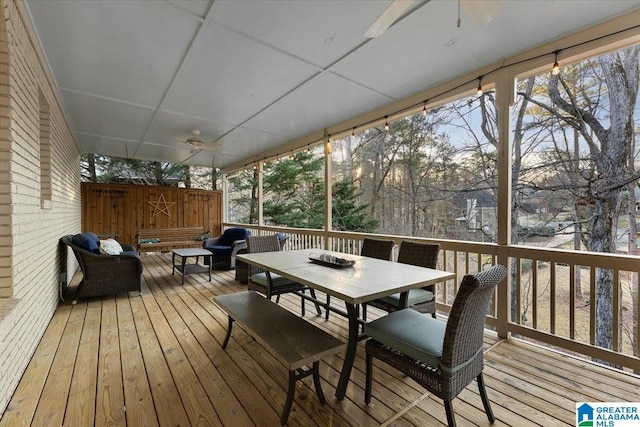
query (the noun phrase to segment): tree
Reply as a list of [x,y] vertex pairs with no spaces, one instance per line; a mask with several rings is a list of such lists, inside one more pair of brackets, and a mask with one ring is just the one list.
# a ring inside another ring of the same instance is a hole
[[315,155],[312,151],[301,151],[287,158],[266,162],[264,170],[264,197],[263,210],[266,222],[276,225],[303,228],[322,228],[324,223],[324,185],[322,177],[322,171],[324,163],[324,157]]
[[332,196],[332,226],[334,230],[370,233],[375,231],[378,225],[378,221],[368,217],[369,207],[367,204],[359,204],[357,199],[360,195],[352,181],[346,179],[333,183]]
[[[548,87],[549,104],[530,97],[530,100],[554,116],[557,121],[574,128],[586,146],[589,154],[581,163],[583,180],[587,183],[580,188],[581,196],[580,201],[586,220],[575,225],[583,228],[583,242],[589,251],[615,253],[617,225],[621,210],[623,192],[628,184],[638,179],[638,174],[628,167],[632,155],[634,122],[633,115],[638,93],[639,73],[638,57],[640,47],[634,46],[581,63],[580,73],[589,81],[589,92],[560,75],[549,75]],[[596,346],[612,349],[613,331],[613,270],[598,269],[596,280]]]

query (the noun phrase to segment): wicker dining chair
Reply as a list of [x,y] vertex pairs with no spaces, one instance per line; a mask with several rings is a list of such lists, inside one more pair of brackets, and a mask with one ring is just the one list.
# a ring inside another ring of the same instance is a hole
[[[365,303],[366,304],[383,310],[389,313],[405,308],[411,308],[421,313],[431,313],[435,319],[436,314],[435,285],[431,285],[423,288],[413,289],[408,292],[406,305],[402,306],[401,301],[401,294],[398,293]],[[423,267],[436,269],[437,265],[438,256],[440,245],[436,243],[427,243],[406,241],[402,241],[400,247],[398,255],[398,262]],[[363,306],[363,319],[366,320],[366,306]]]
[[[388,240],[364,238],[362,243],[360,255],[368,257],[386,260],[392,260],[392,256],[395,243],[393,240]],[[330,303],[330,295],[327,295],[326,300],[326,306],[328,307]],[[329,320],[329,311],[328,308],[325,312],[325,319]],[[366,319],[366,309],[363,304],[363,319]]]
[[373,358],[377,358],[405,374],[444,401],[448,425],[452,427],[456,425],[451,401],[476,378],[485,413],[492,424],[495,420],[487,395],[482,375],[483,367],[483,341],[484,323],[494,289],[506,275],[507,271],[503,265],[496,265],[485,271],[464,277],[457,293],[446,322],[423,315],[411,309],[400,310],[365,325],[365,334],[371,338],[365,344],[366,362],[365,401],[368,405],[371,401]]
[[[307,288],[301,284],[292,281],[284,277],[268,271],[263,271],[254,266],[251,266],[248,281],[248,289],[256,291],[263,294],[269,299],[276,295],[276,303],[278,303],[280,295],[287,293],[296,292],[304,293]],[[247,236],[247,253],[273,252],[281,250],[280,240],[276,234],[263,236]],[[301,296],[301,310],[303,317],[305,314],[305,298]],[[318,315],[322,314],[319,303],[315,303],[316,310]],[[316,299],[315,291],[310,289],[311,296]]]

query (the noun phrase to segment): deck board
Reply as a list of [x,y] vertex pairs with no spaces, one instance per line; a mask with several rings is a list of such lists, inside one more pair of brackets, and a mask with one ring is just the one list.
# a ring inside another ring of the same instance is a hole
[[[56,312],[7,408],[0,421],[0,426],[71,425],[121,426],[156,425],[269,426],[278,425],[287,390],[287,368],[241,328],[235,329],[226,351],[221,348],[227,325],[227,316],[210,301],[213,296],[246,290],[246,286],[234,281],[232,272],[213,272],[211,283],[203,273],[187,276],[182,287],[179,274],[171,275],[170,254],[142,254],[145,268],[142,297],[136,293],[80,301],[77,305],[62,303]],[[501,340],[488,331],[485,335],[485,381],[498,426],[524,426],[575,425],[575,401],[635,401],[640,393],[640,379],[636,376],[516,340]],[[445,412],[441,401],[387,365],[374,360],[373,404],[364,406],[364,349],[362,343],[358,348],[354,367],[345,398],[341,403],[333,397],[344,358],[343,352],[323,359],[320,368],[323,389],[328,401],[324,406],[318,402],[310,377],[298,382],[289,426],[434,426],[446,424]],[[453,402],[458,426],[489,426],[476,386],[474,382]],[[348,337],[345,319],[333,313],[327,322],[307,305],[306,320],[344,341]],[[281,297],[281,306],[300,315],[300,298],[290,295]],[[372,320],[383,313],[370,307],[368,315]]]

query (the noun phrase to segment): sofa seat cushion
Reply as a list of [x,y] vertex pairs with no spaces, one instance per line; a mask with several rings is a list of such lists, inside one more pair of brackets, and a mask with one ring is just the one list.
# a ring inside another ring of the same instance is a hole
[[214,246],[209,246],[205,248],[210,251],[215,255],[231,255],[232,251],[232,246],[220,245],[212,245]]
[[123,251],[118,255],[123,256],[127,256],[139,258],[139,254],[137,251],[133,250],[128,250],[130,251]]
[[433,366],[439,366],[442,353],[446,323],[410,309],[404,309],[389,314],[365,325],[365,334],[376,341],[395,349],[412,358]]
[[96,254],[100,254],[100,240],[96,234],[91,232],[86,232],[77,234],[72,237],[71,242],[75,245],[83,249]]
[[[407,307],[410,307],[419,304],[431,301],[435,298],[433,292],[423,289],[413,289],[409,291],[407,302]],[[400,307],[400,300],[401,294],[397,293],[379,299],[383,302],[396,307]]]

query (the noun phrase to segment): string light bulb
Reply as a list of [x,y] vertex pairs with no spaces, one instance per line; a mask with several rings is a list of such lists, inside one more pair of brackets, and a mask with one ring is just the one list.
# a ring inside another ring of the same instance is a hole
[[555,54],[555,61],[551,71],[552,75],[558,75],[560,72],[560,67],[557,59],[559,51],[556,51]]
[[331,154],[332,150],[330,136],[327,136],[324,147],[324,154],[326,155]]
[[427,101],[425,101],[423,106],[422,115],[424,117],[428,116],[427,115],[427,109],[426,107]]
[[476,94],[479,96],[482,96],[483,94],[482,86],[481,81],[482,77],[479,77],[478,80],[478,85]]
[[385,131],[388,131],[389,129],[388,120],[386,115],[385,117],[385,123],[384,127]]
[[355,126],[352,130],[351,139],[352,141],[355,140]]

